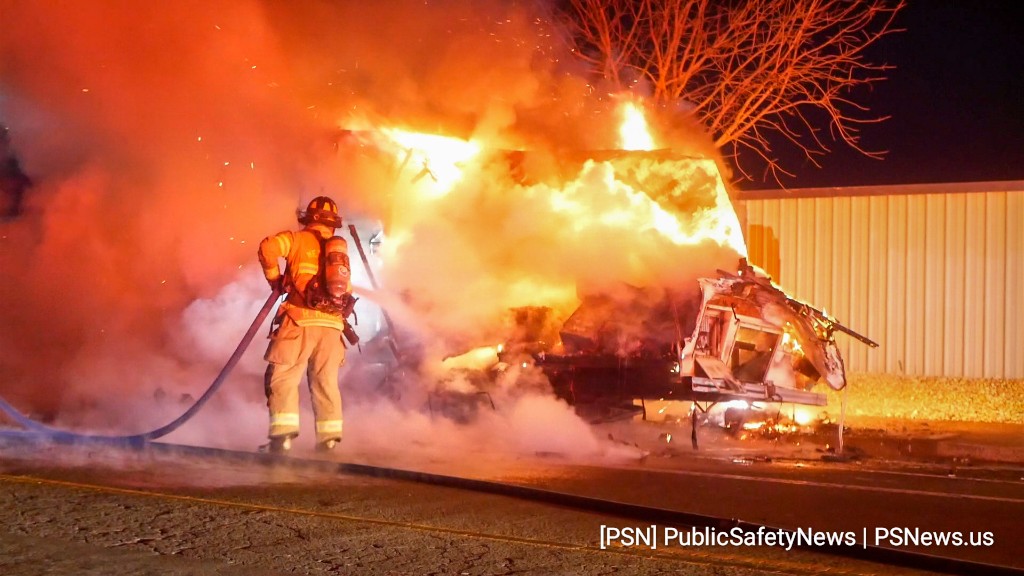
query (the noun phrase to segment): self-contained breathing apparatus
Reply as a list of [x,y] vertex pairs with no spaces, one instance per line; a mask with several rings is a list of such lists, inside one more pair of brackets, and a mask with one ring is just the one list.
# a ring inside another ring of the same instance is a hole
[[318,272],[306,286],[305,295],[306,305],[313,309],[335,315],[339,315],[344,321],[343,335],[350,345],[357,345],[359,341],[358,335],[347,319],[354,314],[354,306],[357,300],[347,289],[349,285],[350,261],[347,251],[347,243],[342,237],[334,236],[327,239],[320,238],[320,252]]
[[[343,336],[350,345],[357,345],[359,341],[358,335],[347,319],[354,314],[354,306],[357,300],[348,290],[350,283],[350,260],[347,253],[347,243],[342,237],[334,236],[326,239],[311,231],[320,243],[318,271],[306,286],[303,296],[306,304],[309,308],[341,317],[344,322]],[[320,224],[333,228],[340,228],[343,223],[336,203],[325,195],[311,200],[305,211],[297,212],[298,221],[303,225]],[[358,324],[358,316],[354,321]]]

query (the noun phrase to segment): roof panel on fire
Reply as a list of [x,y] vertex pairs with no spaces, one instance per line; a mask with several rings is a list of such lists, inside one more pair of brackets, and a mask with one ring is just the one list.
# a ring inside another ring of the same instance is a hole
[[[731,246],[741,257],[746,255],[741,229],[718,165],[714,159],[670,149],[641,150],[591,149],[516,150],[485,148],[464,163],[491,166],[502,163],[511,182],[521,186],[546,185],[560,187],[579,179],[588,165],[605,165],[610,168],[599,177],[614,179],[617,183],[643,193],[673,217],[669,227],[679,227],[669,233],[673,241],[682,244],[697,243],[711,234],[721,243]],[[342,130],[335,136],[334,147],[380,166],[397,179],[406,178],[410,183],[422,182],[427,175],[438,181],[439,167],[422,157],[435,151],[416,150],[416,146],[450,145],[453,141],[466,144],[471,142],[455,138],[421,134],[415,135],[438,140],[422,140],[414,144],[396,139],[396,131],[358,130]],[[707,217],[713,213],[715,222],[709,223]]]

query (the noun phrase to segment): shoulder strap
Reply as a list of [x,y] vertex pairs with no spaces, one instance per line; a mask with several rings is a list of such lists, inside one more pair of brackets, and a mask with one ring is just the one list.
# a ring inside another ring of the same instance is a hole
[[293,232],[293,239],[291,248],[286,261],[287,263],[284,272],[286,287],[291,289],[302,301],[306,301],[306,293],[309,287],[308,283],[301,291],[294,282],[292,276],[292,266],[296,250],[301,250],[306,244],[302,238],[302,234],[308,234],[318,241],[320,248],[320,253],[316,261],[317,270],[311,273],[315,279],[322,268],[322,257],[324,250],[324,240],[316,232],[306,229],[302,229]]

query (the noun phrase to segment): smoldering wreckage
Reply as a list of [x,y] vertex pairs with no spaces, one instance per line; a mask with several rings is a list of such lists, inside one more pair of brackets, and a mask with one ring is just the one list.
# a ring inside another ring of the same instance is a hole
[[[697,432],[700,416],[728,406],[718,423],[732,432],[745,429],[777,434],[782,410],[767,410],[772,405],[826,406],[827,400],[819,385],[841,391],[846,385],[845,366],[834,336],[839,332],[873,348],[879,344],[847,327],[818,308],[790,297],[766,272],[740,256],[734,270],[718,269],[716,275],[677,285],[637,286],[622,282],[590,292],[577,285],[578,305],[566,318],[551,306],[531,305],[509,308],[505,315],[506,337],[499,343],[485,345],[445,357],[444,371],[427,394],[426,404],[432,415],[469,422],[479,410],[500,410],[492,394],[501,375],[513,368],[539,370],[545,377],[552,393],[573,407],[577,414],[592,424],[632,418],[648,419],[647,401],[689,403],[693,449],[698,447]],[[633,187],[652,197],[674,196],[675,203],[690,192],[689,184],[670,175],[681,166],[701,165],[714,179],[716,209],[736,217],[714,162],[665,150],[615,150],[569,154],[558,161],[555,178],[571,179],[586,162],[609,162],[618,178],[625,172]],[[376,337],[393,353],[377,388],[385,394],[400,395],[402,373],[415,371],[420,358],[399,344],[402,332],[382,310],[385,327]],[[538,178],[529,174],[527,155],[519,151],[501,154],[516,182],[535,184]],[[670,183],[666,184],[663,172],[636,170],[638,163],[667,167]],[[431,175],[428,160],[410,172],[415,180]],[[357,238],[356,245],[375,289],[376,281]],[[400,156],[403,169],[414,152],[407,147]],[[373,236],[378,241],[384,235],[382,230]],[[729,233],[735,239],[737,225]],[[665,187],[675,190],[666,196]],[[791,419],[789,430],[797,429]]]
[[845,368],[834,337],[839,331],[875,348],[878,344],[844,326],[821,310],[787,296],[763,271],[741,259],[737,273],[721,271],[718,278],[700,278],[698,295],[624,285],[620,294],[587,296],[560,328],[550,325],[551,308],[527,307],[509,311],[516,326],[509,340],[494,347],[494,362],[482,368],[455,368],[478,388],[472,391],[446,389],[442,383],[430,396],[431,408],[460,419],[480,406],[496,408],[488,392],[495,376],[512,365],[539,367],[548,378],[555,395],[574,406],[578,414],[593,423],[638,416],[647,419],[646,401],[691,402],[692,443],[697,448],[698,417],[720,405],[729,405],[720,423],[734,433],[746,425],[772,434],[782,411],[765,411],[765,404],[827,405],[826,394],[813,390],[820,382],[837,391],[846,387]]

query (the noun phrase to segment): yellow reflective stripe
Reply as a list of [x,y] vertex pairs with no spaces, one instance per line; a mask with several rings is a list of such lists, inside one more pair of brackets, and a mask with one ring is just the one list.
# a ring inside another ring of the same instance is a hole
[[270,426],[299,426],[300,421],[300,417],[299,413],[274,413],[270,415]]
[[320,421],[316,422],[316,432],[319,434],[334,433],[341,434],[343,429],[343,420],[327,420],[325,421]]
[[297,264],[297,274],[304,274],[315,275],[319,270],[319,266],[318,262],[301,262]]
[[275,238],[278,244],[279,249],[282,256],[287,257],[290,251],[291,245],[291,239],[290,235],[282,234],[278,234]]
[[293,321],[299,326],[304,327],[322,327],[335,329],[341,331],[344,327],[344,322],[339,318],[322,318],[306,316],[296,319],[293,315],[292,317]]

